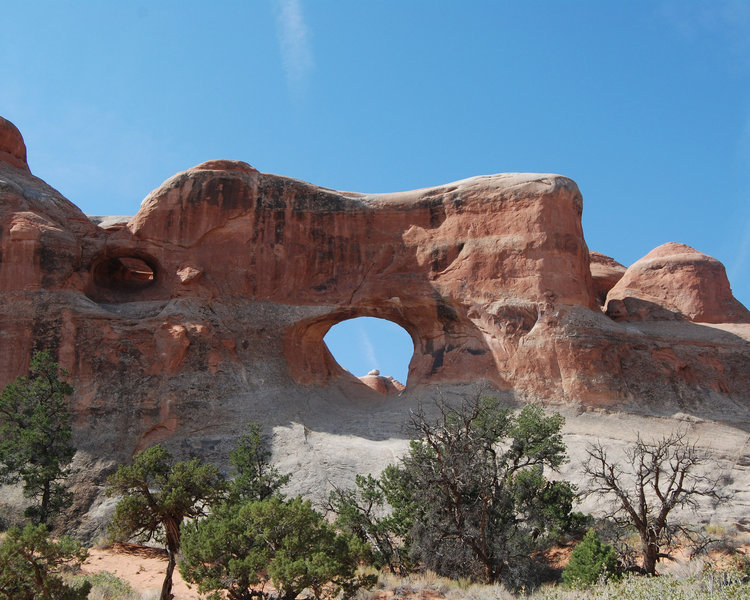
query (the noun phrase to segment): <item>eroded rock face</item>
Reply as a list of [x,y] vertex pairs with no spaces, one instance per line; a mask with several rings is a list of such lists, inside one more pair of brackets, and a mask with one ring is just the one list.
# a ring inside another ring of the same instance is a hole
[[[474,380],[478,375],[508,386],[495,364],[506,351],[481,330],[499,316],[480,308],[488,299],[513,298],[512,308],[504,302],[501,311],[519,313],[529,330],[537,320],[540,305],[556,303],[591,306],[592,295],[587,252],[580,225],[581,198],[576,185],[560,176],[506,175],[474,178],[439,188],[387,195],[342,194],[283,177],[261,174],[245,163],[215,160],[178,174],[150,195],[127,227],[108,236],[105,246],[90,257],[89,278],[83,290],[87,297],[100,305],[193,298],[205,303],[267,302],[275,305],[317,307],[314,314],[279,332],[290,374],[298,383],[323,385],[343,373],[326,349],[322,338],[331,326],[347,318],[366,315],[389,319],[403,326],[417,343],[409,377],[409,383]],[[143,263],[139,272],[122,263],[126,260]]]
[[28,171],[27,156],[26,147],[22,136],[19,130],[9,121],[0,116],[0,161],[17,168]]
[[[274,457],[295,474],[296,490],[310,494],[330,481],[347,483],[356,472],[378,471],[406,444],[409,410],[440,395],[465,396],[480,383],[509,402],[534,401],[579,410],[624,410],[644,414],[690,413],[735,424],[750,424],[750,330],[744,309],[733,298],[719,263],[685,247],[658,249],[648,265],[635,264],[617,281],[622,267],[607,257],[589,253],[581,229],[582,198],[575,183],[560,175],[508,174],[476,177],[434,188],[379,195],[336,192],[293,179],[261,173],[242,161],[211,161],[175,175],[148,196],[132,219],[87,219],[74,205],[29,172],[20,158],[23,141],[5,121],[0,126],[0,386],[26,371],[33,351],[50,347],[74,383],[74,434],[83,471],[78,504],[100,514],[102,475],[146,446],[165,441],[179,455],[197,455],[220,462],[249,421],[258,421],[274,432]],[[408,330],[415,346],[404,391],[375,375],[363,382],[340,368],[322,341],[332,325],[356,316],[381,316]],[[642,322],[615,313],[615,303],[633,297],[659,306]],[[609,290],[608,317],[598,308],[603,290]]]
[[590,251],[590,267],[595,296],[597,301],[600,306],[604,306],[609,292],[622,278],[626,271],[626,267],[612,258],[598,252]]
[[359,380],[370,388],[382,394],[398,394],[404,390],[405,386],[391,376],[382,376],[378,370],[373,370],[366,375],[358,378]]
[[617,320],[662,320],[672,318],[681,318],[700,323],[750,323],[750,312],[733,297],[724,266],[717,260],[683,244],[667,243],[655,249],[632,265],[624,274],[620,280],[608,293],[606,309],[608,315]]

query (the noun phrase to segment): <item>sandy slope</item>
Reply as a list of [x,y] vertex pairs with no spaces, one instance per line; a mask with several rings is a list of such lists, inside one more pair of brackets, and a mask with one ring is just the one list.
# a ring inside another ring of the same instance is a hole
[[[167,557],[164,551],[152,548],[131,544],[116,544],[111,547],[103,549],[93,548],[89,550],[89,556],[83,566],[83,573],[93,573],[107,571],[128,582],[132,587],[146,598],[158,598],[161,588],[167,563]],[[189,589],[176,569],[173,580],[173,593],[176,600],[198,600],[199,597],[195,588]]]

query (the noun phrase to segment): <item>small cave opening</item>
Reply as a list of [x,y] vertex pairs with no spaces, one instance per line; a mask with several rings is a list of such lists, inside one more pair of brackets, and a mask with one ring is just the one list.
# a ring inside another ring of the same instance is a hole
[[156,276],[154,268],[141,258],[133,256],[108,257],[97,263],[93,269],[93,281],[99,287],[111,290],[127,292],[139,291],[152,286],[155,282]]
[[384,394],[397,393],[404,389],[408,377],[409,367],[414,351],[414,343],[412,337],[403,327],[386,319],[371,317],[358,317],[341,321],[330,328],[324,337],[324,342],[339,365],[371,388]]

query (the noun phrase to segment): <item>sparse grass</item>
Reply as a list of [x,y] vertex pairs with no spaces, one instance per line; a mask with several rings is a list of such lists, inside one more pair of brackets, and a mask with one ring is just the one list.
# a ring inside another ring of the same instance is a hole
[[[660,563],[662,576],[656,577],[625,576],[622,580],[576,589],[567,588],[562,585],[546,584],[536,589],[523,589],[514,593],[501,584],[487,585],[473,583],[466,579],[455,580],[440,576],[428,570],[402,577],[386,572],[378,572],[372,567],[360,567],[360,574],[378,575],[378,584],[372,589],[359,589],[354,600],[746,600],[750,600],[750,554],[745,547],[733,553],[715,553],[671,563]],[[158,593],[144,595],[134,591],[128,583],[107,572],[97,574],[69,576],[72,582],[87,580],[93,584],[88,600],[157,600]],[[299,599],[312,598],[312,591],[306,590]],[[267,590],[269,599],[273,598],[273,590]]]
[[431,571],[424,571],[403,577],[386,572],[380,574],[376,588],[369,590],[360,590],[358,594],[358,600],[370,600],[392,595],[393,599],[422,598],[444,598],[448,600],[516,600],[516,597],[501,584],[487,585],[473,583],[467,579],[451,579],[440,576]]
[[[546,585],[527,594],[524,590],[514,594],[500,584],[490,585],[474,584],[464,580],[454,580],[442,577],[428,571],[404,577],[399,577],[389,573],[381,573],[376,588],[372,590],[359,589],[355,600],[391,599],[396,600],[437,600],[443,598],[447,600],[694,600],[748,600],[750,596],[750,574],[737,566],[721,571],[706,566],[701,562],[684,571],[690,575],[682,577],[673,574],[656,577],[627,576],[618,581],[603,583],[579,589],[570,589],[557,584]],[[130,585],[107,571],[95,574],[74,576],[74,581],[88,581],[93,584],[88,600],[155,600],[158,596],[143,596],[132,589]],[[702,573],[694,574],[702,566]]]
[[503,586],[499,584],[490,585],[472,584],[467,587],[454,589],[450,591],[446,597],[449,600],[516,600],[517,596],[515,596]]
[[531,600],[696,600],[747,600],[750,596],[750,582],[741,580],[737,573],[723,572],[722,574],[706,573],[699,577],[690,577],[682,580],[672,576],[649,577],[627,576],[618,581],[601,584],[577,590],[566,589],[559,586],[551,586],[542,588],[530,596]]
[[144,600],[141,595],[134,590],[129,584],[111,573],[106,571],[96,573],[74,576],[70,584],[73,588],[81,585],[87,581],[91,583],[92,587],[87,600]]
[[93,540],[90,546],[95,549],[106,549],[112,547],[113,543],[109,536],[100,535]]
[[750,571],[743,570],[741,565],[718,571],[701,561],[685,569],[686,577],[680,577],[673,574],[654,577],[628,575],[617,581],[602,583],[578,589],[571,589],[560,585],[548,584],[528,593],[524,590],[514,594],[500,584],[493,585],[471,584],[464,580],[450,580],[428,572],[416,574],[401,578],[389,573],[381,573],[377,588],[369,591],[359,590],[357,600],[368,600],[388,598],[400,599],[493,600],[700,600],[750,600]]
[[728,533],[727,527],[725,525],[719,524],[710,523],[705,526],[705,531],[707,535],[714,537],[726,537]]
[[[357,596],[357,600],[369,600],[391,594],[394,599],[432,596],[436,598],[462,598],[465,591],[471,586],[467,580],[455,580],[439,576],[431,571],[424,571],[401,577],[389,572],[382,572],[378,574],[378,581],[375,587],[369,590],[359,589]],[[454,595],[458,592],[458,596]]]

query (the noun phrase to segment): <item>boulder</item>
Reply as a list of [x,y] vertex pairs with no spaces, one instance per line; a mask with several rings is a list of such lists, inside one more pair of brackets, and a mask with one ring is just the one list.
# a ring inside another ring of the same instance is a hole
[[365,376],[359,378],[359,380],[371,389],[383,394],[397,394],[404,390],[405,386],[390,376],[381,376],[376,369],[374,373],[372,371]]

